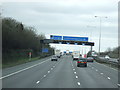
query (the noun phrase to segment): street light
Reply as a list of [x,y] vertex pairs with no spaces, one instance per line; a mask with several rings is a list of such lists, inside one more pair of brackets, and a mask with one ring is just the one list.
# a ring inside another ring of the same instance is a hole
[[100,57],[100,51],[101,39],[101,19],[103,18],[107,18],[107,17],[95,16],[96,19],[98,17],[100,20],[100,29],[99,34],[100,32],[99,39],[99,51],[98,52]]

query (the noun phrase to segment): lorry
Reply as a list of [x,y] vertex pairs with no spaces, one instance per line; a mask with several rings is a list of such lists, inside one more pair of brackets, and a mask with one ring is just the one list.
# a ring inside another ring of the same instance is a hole
[[55,54],[59,59],[61,57],[61,53],[60,50],[55,50]]
[[78,60],[80,57],[80,52],[78,51],[73,51],[72,58],[73,56],[73,60]]

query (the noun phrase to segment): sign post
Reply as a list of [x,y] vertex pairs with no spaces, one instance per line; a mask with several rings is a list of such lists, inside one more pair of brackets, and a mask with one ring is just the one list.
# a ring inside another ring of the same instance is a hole
[[32,53],[30,51],[29,54],[29,60],[31,60]]

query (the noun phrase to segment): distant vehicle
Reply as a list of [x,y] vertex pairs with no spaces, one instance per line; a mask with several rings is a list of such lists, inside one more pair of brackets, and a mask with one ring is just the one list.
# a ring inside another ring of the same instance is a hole
[[69,50],[66,50],[66,55],[70,55]]
[[80,58],[80,52],[78,51],[73,51],[72,58],[73,56],[73,60],[79,60]]
[[93,62],[94,60],[94,58],[92,57],[88,57],[87,60],[87,62]]
[[57,61],[58,59],[59,58],[55,55],[53,55],[51,59],[51,61]]
[[111,58],[107,55],[106,54],[105,59],[109,60]]
[[61,53],[60,50],[55,50],[55,54],[59,59],[61,57]]
[[87,60],[84,58],[82,58],[78,60],[77,63],[77,67],[78,67],[82,66],[87,67]]

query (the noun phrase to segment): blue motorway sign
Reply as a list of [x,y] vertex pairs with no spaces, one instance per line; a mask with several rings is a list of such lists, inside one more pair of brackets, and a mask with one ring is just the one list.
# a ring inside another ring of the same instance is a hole
[[50,39],[57,40],[62,40],[62,36],[50,35]]
[[88,41],[88,37],[75,37],[67,36],[63,36],[63,40],[67,40],[76,41]]
[[42,51],[43,52],[47,53],[48,52],[48,48],[43,48]]

